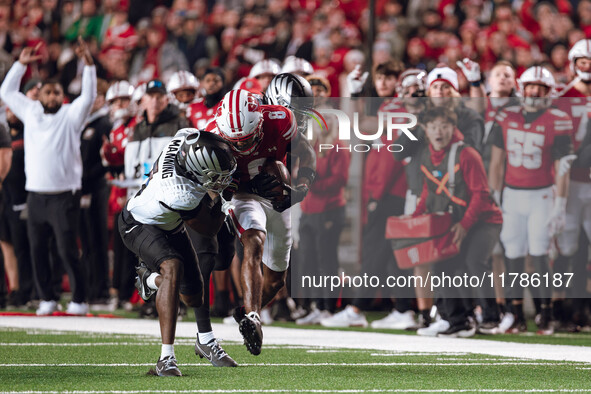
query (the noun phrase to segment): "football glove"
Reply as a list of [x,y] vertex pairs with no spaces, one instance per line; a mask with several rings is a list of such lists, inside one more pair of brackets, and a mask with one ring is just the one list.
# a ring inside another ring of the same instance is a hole
[[365,83],[369,75],[367,71],[362,74],[361,71],[361,65],[357,65],[353,71],[347,75],[346,80],[348,89],[351,94],[358,94],[362,92]]
[[567,199],[564,197],[556,197],[548,222],[549,232],[551,237],[561,233],[564,229],[566,222],[566,207]]
[[568,173],[572,167],[572,163],[576,160],[577,156],[578,155],[572,154],[562,157],[559,161],[559,171],[557,175],[562,176]]
[[457,61],[456,63],[468,81],[468,82],[473,83],[479,82],[481,79],[480,67],[479,64],[467,58],[464,58],[463,61]]
[[249,183],[248,191],[252,193],[267,199],[279,196],[281,192],[271,190],[282,184],[275,176],[265,173],[258,173]]
[[283,187],[288,193],[283,200],[279,201],[272,201],[273,209],[279,212],[282,212],[294,205],[302,201],[306,196],[309,190],[309,188],[306,184],[302,184],[296,187],[295,188],[289,185],[284,184]]

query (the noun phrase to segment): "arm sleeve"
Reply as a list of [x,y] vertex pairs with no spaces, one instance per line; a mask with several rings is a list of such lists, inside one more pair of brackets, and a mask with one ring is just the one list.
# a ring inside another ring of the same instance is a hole
[[470,199],[468,202],[468,207],[460,223],[464,229],[469,230],[478,220],[481,212],[489,198],[490,194],[486,173],[480,156],[473,148],[467,147],[462,150],[460,158],[460,165],[465,183],[470,195]]
[[26,118],[26,115],[35,104],[36,102],[28,98],[18,90],[23,76],[26,71],[27,67],[18,61],[13,64],[13,65],[7,74],[0,88],[0,97],[15,114],[20,120],[24,122]]
[[337,192],[347,184],[350,159],[350,154],[346,151],[335,153],[335,159],[333,163],[331,163],[331,173],[328,177],[321,179],[316,179],[311,188],[312,191],[320,195],[328,195]]
[[591,167],[591,121],[587,126],[587,132],[584,139],[581,143],[577,152],[578,157],[572,166],[579,167]]
[[97,95],[97,85],[96,66],[94,65],[90,66],[86,65],[83,70],[81,94],[78,98],[74,100],[69,109],[69,113],[68,114],[70,118],[80,130],[80,132],[89,115]]
[[[470,110],[471,111],[464,111],[460,114],[466,118],[462,121],[458,115],[458,127],[463,135],[464,137],[464,143],[473,147],[479,152],[482,151],[482,142],[484,134],[484,123],[482,117],[474,111]],[[459,127],[461,124],[461,128]]]
[[555,136],[552,148],[552,156],[554,160],[558,160],[563,157],[572,153],[573,151],[573,146],[571,136],[562,134],[564,135],[559,135]]
[[503,134],[501,126],[496,122],[492,125],[491,131],[488,137],[487,142],[503,150],[505,150],[504,142],[503,138]]

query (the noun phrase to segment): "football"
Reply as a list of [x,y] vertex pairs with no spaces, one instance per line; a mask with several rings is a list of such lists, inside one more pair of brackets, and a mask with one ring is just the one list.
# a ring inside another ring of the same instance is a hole
[[[280,161],[270,158],[268,158],[263,164],[261,168],[261,173],[265,173],[273,176],[277,178],[283,184],[291,184],[291,177],[289,172],[286,166]],[[272,198],[272,200],[277,201],[282,201],[287,196],[289,192],[284,190],[280,184],[271,190],[283,193],[279,196]]]

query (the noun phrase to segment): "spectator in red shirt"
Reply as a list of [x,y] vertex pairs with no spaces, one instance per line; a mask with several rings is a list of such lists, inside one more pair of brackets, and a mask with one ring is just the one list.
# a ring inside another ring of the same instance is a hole
[[[423,192],[413,217],[428,213],[451,211],[453,224],[450,230],[453,234],[452,242],[456,244],[460,251],[459,255],[434,266],[435,274],[445,272],[449,275],[481,275],[492,272],[489,258],[500,234],[502,219],[502,213],[491,197],[486,174],[480,155],[475,149],[464,144],[460,139],[456,128],[457,116],[451,109],[444,107],[435,107],[426,111],[420,120],[425,126],[426,135],[430,145],[421,162],[421,170],[424,176]],[[469,337],[475,334],[477,328],[472,326],[468,319],[472,312],[470,297],[478,298],[483,309],[483,322],[479,327],[479,332],[489,334],[498,333],[499,313],[492,287],[484,287],[476,289],[447,289],[438,293],[438,310],[443,319],[426,328],[417,330],[419,335],[433,335],[449,337]],[[448,170],[449,160],[454,160],[455,176],[453,194],[450,190]],[[454,156],[449,155],[456,149]]]

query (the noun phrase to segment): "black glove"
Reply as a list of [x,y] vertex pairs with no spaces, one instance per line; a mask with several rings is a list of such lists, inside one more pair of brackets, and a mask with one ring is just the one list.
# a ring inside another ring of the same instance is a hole
[[289,185],[284,185],[284,190],[289,192],[283,200],[279,201],[273,201],[272,204],[275,211],[282,212],[294,205],[302,201],[306,196],[310,188],[305,184],[300,185],[295,188]]
[[265,173],[259,173],[249,182],[249,186],[248,188],[250,192],[259,196],[267,199],[281,195],[281,192],[271,190],[278,186],[282,184],[275,176]]

